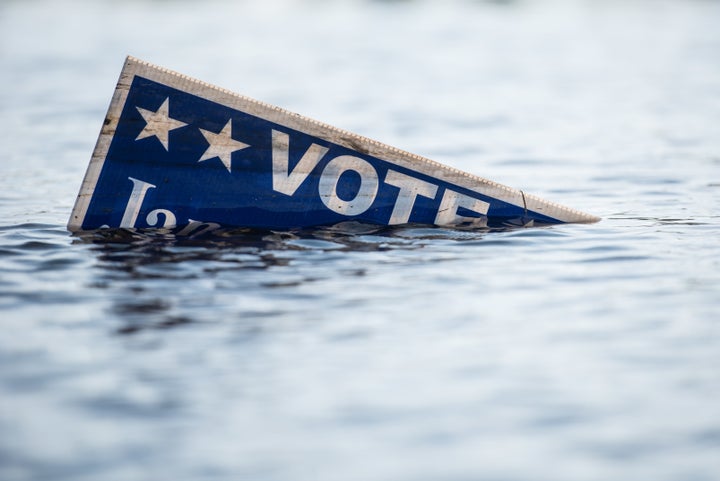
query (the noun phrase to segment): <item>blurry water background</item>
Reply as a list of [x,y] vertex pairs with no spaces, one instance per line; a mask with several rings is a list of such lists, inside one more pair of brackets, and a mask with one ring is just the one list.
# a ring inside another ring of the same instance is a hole
[[[497,1],[31,1],[0,2],[0,478],[4,480],[638,480],[719,480],[720,472],[720,3],[707,0]],[[241,234],[199,243],[139,236],[132,242],[97,242],[68,234],[65,227],[126,54],[137,57],[602,217],[602,223],[497,232],[464,232],[416,226],[388,230],[350,224],[304,232]]]

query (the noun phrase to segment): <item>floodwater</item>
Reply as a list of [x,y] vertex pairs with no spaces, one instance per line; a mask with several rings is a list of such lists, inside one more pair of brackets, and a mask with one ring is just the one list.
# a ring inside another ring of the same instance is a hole
[[[395,480],[719,480],[720,474],[720,3],[706,0],[648,1],[218,1],[46,1],[0,2],[0,478],[4,480]],[[351,223],[302,232],[226,231],[210,238],[184,239],[135,232],[70,236],[65,227],[126,54],[132,55],[604,218],[599,224],[499,231],[466,231],[414,226],[385,229]]]

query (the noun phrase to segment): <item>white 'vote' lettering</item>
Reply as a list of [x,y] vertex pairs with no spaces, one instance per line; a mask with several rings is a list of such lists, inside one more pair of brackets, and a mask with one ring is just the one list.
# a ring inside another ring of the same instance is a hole
[[272,164],[273,168],[272,177],[273,190],[291,196],[292,196],[329,149],[316,144],[312,144],[305,153],[292,171],[289,170],[289,135],[285,133],[274,130],[272,130]]
[[[332,159],[325,167],[321,175],[318,188],[321,201],[331,210],[337,213],[349,216],[355,216],[363,213],[371,206],[376,197],[379,185],[377,172],[371,164],[361,158],[347,155],[342,155]],[[350,170],[356,172],[360,175],[361,183],[356,195],[351,199],[345,200],[338,197],[337,192],[337,185],[343,173]]]
[[[327,208],[337,213],[348,216],[356,216],[368,210],[375,200],[379,188],[378,171],[367,161],[359,157],[347,155],[340,155],[330,160],[321,173],[318,186],[318,191],[321,200]],[[314,143],[307,149],[293,169],[289,168],[289,148],[290,136],[283,132],[272,130],[272,185],[274,190],[292,197],[297,190],[321,161],[329,149]],[[389,169],[385,177],[384,182],[400,189],[394,204],[388,225],[404,224],[408,222],[418,196],[434,199],[437,194],[438,185]],[[489,208],[489,203],[446,188],[434,221],[435,225],[450,225],[468,222],[475,224],[483,223]],[[349,170],[360,174],[360,186],[353,199],[342,199],[337,195],[338,185],[342,174]],[[460,208],[475,212],[483,217],[462,216],[457,213]],[[141,191],[139,195],[141,199],[145,191]]]
[[477,213],[483,215],[487,214],[489,207],[489,203],[474,198],[454,191],[450,189],[446,189],[435,219],[434,224],[439,225],[448,225],[459,224],[465,222],[470,222],[475,224],[485,222],[487,218],[478,218],[458,215],[457,212],[460,207]]
[[407,223],[410,217],[415,202],[418,195],[432,199],[434,199],[437,192],[438,187],[435,185],[402,173],[391,170],[388,170],[385,179],[385,183],[400,188],[388,225],[394,225]]

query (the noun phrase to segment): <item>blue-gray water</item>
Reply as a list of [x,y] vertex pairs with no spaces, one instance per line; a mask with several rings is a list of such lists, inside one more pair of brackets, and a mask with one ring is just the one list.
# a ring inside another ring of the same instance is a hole
[[[7,1],[0,3],[0,474],[1,480],[251,480],[255,481],[420,480],[719,480],[720,468],[720,3],[711,1],[353,1],[136,1],[118,2]],[[70,236],[65,227],[126,53],[603,217],[599,224],[494,232],[455,231],[418,226],[385,230],[352,224],[296,233],[226,232],[225,236],[193,242],[148,236],[109,238]]]

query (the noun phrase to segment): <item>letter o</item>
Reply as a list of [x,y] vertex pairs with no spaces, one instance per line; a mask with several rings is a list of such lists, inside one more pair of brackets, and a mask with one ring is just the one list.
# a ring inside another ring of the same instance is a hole
[[[319,182],[319,193],[322,201],[331,211],[348,216],[353,216],[361,214],[370,208],[376,197],[379,184],[377,171],[370,163],[360,158],[348,155],[343,155],[334,158],[327,164],[322,173]],[[357,172],[361,179],[360,187],[354,198],[350,200],[340,199],[337,194],[337,185],[341,175],[349,170]]]

